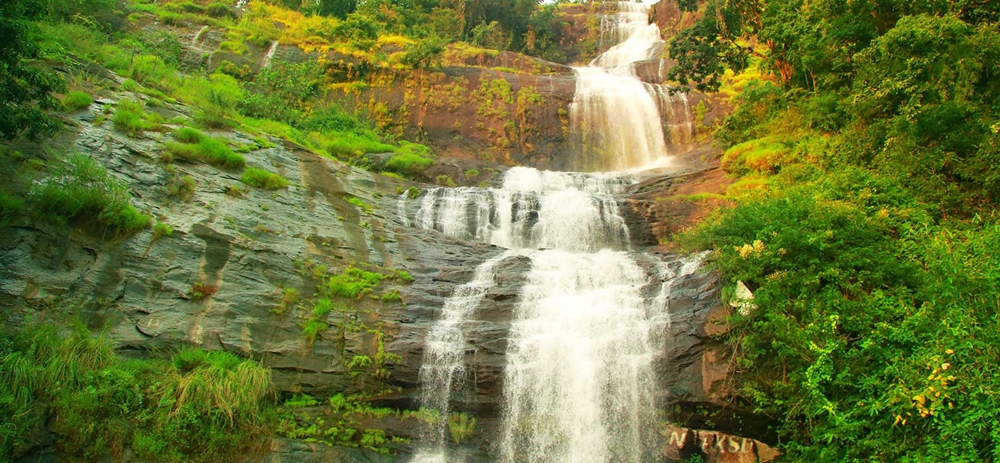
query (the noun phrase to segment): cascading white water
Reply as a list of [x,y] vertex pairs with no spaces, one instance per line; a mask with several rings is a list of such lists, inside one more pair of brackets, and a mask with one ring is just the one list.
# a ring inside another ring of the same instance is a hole
[[667,155],[667,146],[661,122],[658,103],[654,87],[631,76],[613,74],[602,68],[588,67],[575,69],[577,78],[575,97],[570,107],[571,125],[581,140],[581,154],[587,155],[580,167],[619,170],[648,165]]
[[647,276],[626,253],[606,250],[587,254],[553,250],[535,254],[510,335],[503,393],[504,415],[499,449],[502,462],[553,463],[599,463],[618,462],[641,463],[649,460],[650,445],[654,441],[656,416],[652,402],[654,383],[652,363],[656,350],[649,341],[650,329],[646,306],[640,288],[647,283]]
[[191,47],[195,48],[196,46],[197,48],[198,43],[205,31],[209,30],[209,26],[206,25],[199,29],[197,33],[193,36],[191,43]]
[[461,239],[482,241],[508,248],[548,249],[552,248],[588,251],[608,247],[625,250],[628,244],[628,230],[618,211],[618,205],[611,193],[619,192],[635,181],[633,176],[567,173],[544,171],[529,168],[517,167],[506,172],[502,188],[438,188],[427,191],[415,219],[416,224],[423,228],[436,230]]
[[[468,386],[464,378],[465,330],[496,277],[496,269],[506,259],[518,256],[532,262],[513,317],[507,345],[500,424],[494,448],[504,463],[641,463],[658,460],[659,438],[656,425],[660,417],[654,405],[655,377],[653,366],[671,321],[666,311],[674,281],[695,271],[700,259],[655,264],[656,258],[644,257],[646,271],[630,253],[629,232],[615,196],[637,181],[635,175],[619,173],[587,174],[511,168],[499,188],[436,188],[426,191],[412,222],[407,214],[408,195],[400,195],[398,211],[402,222],[462,239],[488,242],[508,250],[478,266],[472,281],[457,288],[429,333],[420,375],[423,391],[421,406],[441,412],[437,425],[429,427],[413,463],[453,463],[461,459],[447,453],[445,423],[456,388]],[[661,162],[670,154],[668,148],[691,142],[695,134],[687,95],[670,93],[666,87],[645,83],[636,78],[634,62],[658,57],[664,48],[657,27],[648,23],[648,5],[621,2],[618,15],[605,18],[603,30],[616,44],[585,68],[577,68],[577,88],[570,115],[583,152],[576,165],[591,169],[623,170]]]
[[613,68],[618,66],[627,65],[640,61],[659,57],[665,44],[661,37],[658,25],[649,23],[649,4],[628,2],[619,2],[617,14],[606,16],[602,22],[602,38],[609,38],[615,44],[603,54],[591,61],[590,66],[595,67]]
[[279,42],[276,40],[271,43],[269,48],[262,61],[261,70],[265,69],[269,66],[272,59],[277,49]]
[[450,407],[449,400],[454,387],[464,382],[464,359],[466,343],[462,325],[473,313],[485,294],[494,285],[494,275],[496,266],[505,259],[515,254],[515,251],[508,251],[486,261],[477,267],[472,281],[458,287],[443,308],[441,317],[433,326],[429,332],[425,343],[424,362],[419,374],[419,378],[422,385],[421,408],[438,411],[440,423],[436,426],[428,426],[423,437],[426,446],[423,452],[418,453],[414,463],[447,462],[444,446],[446,437],[446,424]]
[[664,47],[657,24],[649,24],[648,15],[650,5],[642,3],[618,2],[618,13],[605,16],[602,22],[602,38],[613,40],[615,45],[592,61],[588,67],[574,68],[577,77],[576,92],[570,108],[571,125],[579,143],[580,152],[574,164],[580,168],[592,170],[621,170],[669,162],[670,148],[687,144],[693,140],[695,127],[685,94],[671,94],[668,87],[642,82],[637,78],[634,63],[641,61],[658,58]]
[[[478,267],[472,282],[457,288],[429,335],[420,376],[424,390],[421,406],[445,412],[461,373],[465,347],[462,326],[472,318],[483,294],[492,286],[495,269],[500,262],[514,255],[530,258],[532,265],[511,329],[504,380],[503,413],[498,448],[502,462],[644,463],[656,441],[655,430],[647,425],[656,418],[651,398],[654,381],[652,361],[658,348],[650,340],[655,298],[647,300],[641,292],[651,279],[628,254],[628,230],[612,195],[637,182],[633,175],[544,172],[528,168],[512,168],[505,175],[501,189],[461,188],[429,190],[422,201],[413,224],[460,238],[484,241],[512,248]],[[430,430],[414,463],[450,462],[444,443],[444,426]]]

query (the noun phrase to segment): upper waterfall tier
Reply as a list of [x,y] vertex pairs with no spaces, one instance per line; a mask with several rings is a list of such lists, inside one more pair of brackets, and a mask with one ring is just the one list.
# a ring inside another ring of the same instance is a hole
[[601,29],[601,38],[611,40],[615,45],[590,63],[591,67],[612,68],[636,62],[659,57],[666,43],[662,40],[658,26],[649,22],[649,4],[626,2],[619,2],[617,14],[605,16],[602,20]]
[[622,174],[589,174],[542,171],[530,168],[516,167],[506,172],[502,188],[438,188],[427,191],[415,219],[415,224],[426,229],[433,229],[457,238],[481,241],[512,249],[559,249],[575,251],[591,251],[606,248],[627,249],[629,242],[628,229],[611,194],[623,191],[625,187],[635,182],[634,176]]
[[648,14],[650,5],[641,3],[618,2],[618,12],[602,18],[602,40],[614,41],[614,45],[584,68],[576,68],[576,91],[570,108],[571,124],[577,148],[572,165],[580,170],[622,170],[669,164],[670,155],[681,151],[694,140],[696,126],[686,93],[673,93],[667,86],[645,83],[636,77],[635,62],[660,58],[664,47],[657,24],[649,24]]

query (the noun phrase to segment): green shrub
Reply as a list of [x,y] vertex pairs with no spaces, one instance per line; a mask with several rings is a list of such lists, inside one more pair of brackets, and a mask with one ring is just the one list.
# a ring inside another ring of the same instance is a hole
[[162,222],[157,222],[153,229],[153,233],[152,240],[156,240],[171,236],[173,232],[173,228],[169,224]]
[[196,182],[192,176],[174,176],[168,184],[167,189],[168,189],[167,194],[170,197],[176,197],[183,201],[186,201],[194,195],[196,191]]
[[781,167],[790,161],[790,155],[788,147],[775,137],[767,137],[759,139],[755,139],[733,146],[726,151],[721,161],[721,166],[726,172],[740,175],[744,175],[754,172],[766,174],[774,174],[780,171]]
[[190,299],[196,302],[202,301],[203,299],[214,296],[219,290],[220,286],[216,284],[210,284],[198,281],[193,283],[188,292]]
[[348,267],[341,274],[335,275],[329,278],[324,286],[325,293],[331,296],[349,299],[356,299],[365,294],[369,293],[387,277],[379,273],[371,272],[354,267]]
[[396,154],[386,161],[386,170],[392,171],[405,176],[411,178],[421,173],[434,163],[433,159],[434,155],[430,148],[419,144],[409,143],[404,141],[400,143],[400,147],[395,149]]
[[359,198],[353,196],[348,198],[348,202],[367,213],[372,213],[373,208],[370,204],[365,203]]
[[73,91],[68,93],[63,101],[64,107],[69,111],[79,111],[88,108],[93,104],[93,100],[89,94],[79,91]]
[[435,183],[441,186],[448,187],[456,187],[457,185],[454,180],[450,175],[442,174],[435,177]]
[[174,138],[181,142],[168,142],[165,146],[166,150],[176,157],[190,162],[199,161],[228,168],[237,168],[245,166],[245,158],[232,150],[222,141],[207,136],[195,129],[185,127],[177,130],[173,134]]
[[268,190],[273,190],[285,188],[289,185],[288,180],[276,174],[271,173],[265,170],[252,167],[248,167],[243,173],[241,177],[241,181],[251,186]]
[[112,121],[116,129],[132,137],[140,135],[143,131],[152,130],[158,130],[162,124],[162,115],[147,113],[143,108],[143,104],[139,101],[128,99],[123,99],[118,102]]
[[302,325],[303,331],[303,335],[310,343],[314,342],[317,336],[326,331],[330,327],[326,323],[315,319],[309,319]]
[[476,425],[476,420],[474,417],[470,417],[464,413],[451,413],[448,422],[450,436],[455,444],[460,444],[474,434]]
[[142,114],[126,110],[117,110],[112,118],[113,123],[115,128],[131,137],[135,137],[139,135],[144,131],[149,129],[150,125],[146,123]]
[[66,164],[59,169],[59,175],[46,179],[32,190],[32,209],[38,214],[59,218],[63,220],[94,220],[107,231],[112,232],[119,236],[127,235],[148,227],[152,221],[151,217],[141,213],[130,203],[130,195],[126,185],[113,177],[100,165],[88,156],[76,154],[69,157]]
[[182,127],[174,131],[172,135],[175,139],[183,143],[194,144],[202,141],[208,137],[206,135],[196,129],[188,127]]
[[236,11],[228,3],[216,2],[208,5],[205,9],[205,13],[214,18],[236,18]]
[[3,193],[0,193],[0,228],[4,227],[11,220],[15,217],[22,215],[26,209],[26,202],[21,198],[16,196]]
[[38,325],[22,331],[13,339],[0,338],[0,382],[6,386],[0,397],[0,411],[6,418],[0,429],[0,459],[11,460],[26,449],[21,443],[30,442],[28,433],[43,423],[60,436],[56,446],[61,452],[73,455],[103,455],[130,449],[141,458],[170,463],[218,461],[226,456],[245,451],[265,437],[272,419],[273,395],[270,383],[270,372],[256,363],[225,352],[208,352],[197,349],[184,349],[175,354],[171,362],[156,360],[123,360],[114,356],[108,338],[92,336],[82,325],[77,325],[67,334],[51,325]]
[[300,298],[299,292],[294,287],[285,287],[283,290],[277,307],[272,311],[279,315],[282,315],[299,302]]

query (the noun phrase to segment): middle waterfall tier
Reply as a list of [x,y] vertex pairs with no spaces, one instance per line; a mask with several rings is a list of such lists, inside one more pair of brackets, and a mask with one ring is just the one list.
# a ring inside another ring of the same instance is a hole
[[428,229],[433,229],[456,238],[486,242],[510,249],[557,249],[575,251],[593,251],[606,248],[617,249],[629,249],[629,231],[619,211],[617,201],[611,194],[623,191],[625,187],[635,182],[635,177],[625,175],[560,173],[520,167],[511,169],[505,174],[502,188],[436,188],[427,192],[416,215],[415,225]]

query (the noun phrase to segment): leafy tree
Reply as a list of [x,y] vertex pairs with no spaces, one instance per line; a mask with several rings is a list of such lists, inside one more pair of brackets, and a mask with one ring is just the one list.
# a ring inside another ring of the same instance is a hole
[[40,17],[44,12],[44,3],[39,0],[6,0],[0,4],[0,43],[4,44],[0,49],[0,137],[10,140],[25,134],[32,139],[55,128],[55,123],[47,116],[46,111],[57,108],[59,104],[51,94],[63,88],[63,83],[56,73],[42,70],[30,62],[39,56],[37,41],[32,37],[33,31],[31,20]]

